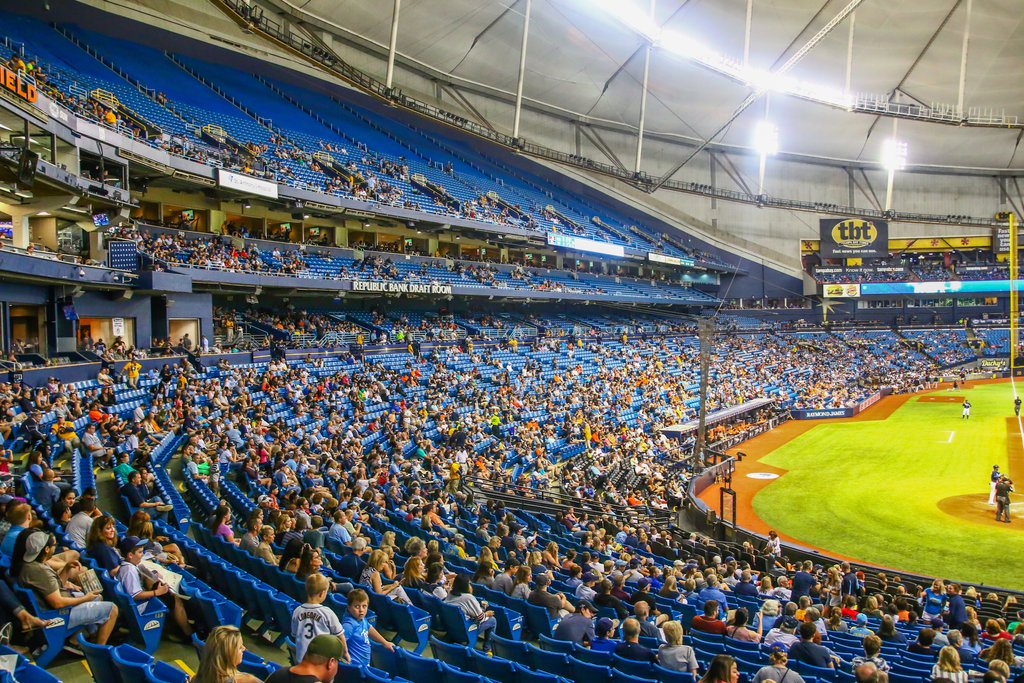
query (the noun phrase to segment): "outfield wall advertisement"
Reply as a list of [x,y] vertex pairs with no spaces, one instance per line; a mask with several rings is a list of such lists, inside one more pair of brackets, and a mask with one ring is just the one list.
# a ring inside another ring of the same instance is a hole
[[807,420],[841,418],[852,418],[876,403],[883,397],[891,394],[891,387],[883,387],[880,391],[876,392],[853,407],[841,408],[815,409],[808,410],[798,409],[791,410],[792,417],[797,420]]

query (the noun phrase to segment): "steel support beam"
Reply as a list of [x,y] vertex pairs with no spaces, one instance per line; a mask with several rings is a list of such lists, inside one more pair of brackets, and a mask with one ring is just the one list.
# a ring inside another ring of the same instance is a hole
[[526,60],[532,4],[532,0],[525,0],[525,10],[522,37],[515,103],[513,128],[512,133],[512,138],[518,138],[520,126]]
[[401,1],[402,0],[393,0],[393,13],[390,36],[387,66],[385,84],[387,88],[391,88],[393,83],[394,68],[397,45],[397,41]]
[[851,91],[852,79],[853,55],[855,34],[856,12],[850,14],[847,50],[847,59],[845,79],[845,85],[844,94],[849,95]]
[[968,60],[969,44],[971,28],[971,20],[973,0],[966,0],[964,33],[963,37],[962,46],[958,92],[958,110],[963,117],[964,115],[964,102]]
[[[634,169],[635,173],[639,174],[641,167],[646,110],[648,90],[649,74],[650,63],[653,46],[648,42],[644,49],[644,63],[641,90],[640,109],[638,127],[637,144]],[[657,0],[650,0],[650,17],[652,22],[654,20]]]

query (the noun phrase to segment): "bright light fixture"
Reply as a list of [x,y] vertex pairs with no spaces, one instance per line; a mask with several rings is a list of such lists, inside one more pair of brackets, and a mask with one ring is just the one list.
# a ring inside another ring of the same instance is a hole
[[770,156],[776,154],[779,146],[778,133],[778,129],[771,121],[762,120],[757,123],[754,132],[754,147],[761,156]]
[[650,17],[648,13],[643,11],[634,3],[627,0],[588,0],[588,5],[600,8],[606,13],[640,35],[646,40],[652,43],[657,43],[662,33],[661,29]]
[[587,0],[587,8],[597,7],[654,46],[681,57],[690,60],[761,92],[778,92],[850,110],[854,104],[854,98],[839,89],[801,80],[791,76],[744,65],[741,60],[732,58],[693,38],[674,30],[663,29],[654,22],[649,15],[634,2],[623,0]]
[[883,142],[881,158],[881,162],[884,168],[888,171],[901,171],[905,169],[907,163],[908,151],[908,146],[906,142],[898,140],[894,138],[889,138]]

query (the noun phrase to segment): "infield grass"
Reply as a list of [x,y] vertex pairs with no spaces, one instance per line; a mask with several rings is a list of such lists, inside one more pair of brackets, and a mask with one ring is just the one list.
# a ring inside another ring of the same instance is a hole
[[[962,421],[960,403],[928,403],[912,397],[885,420],[820,424],[759,460],[788,472],[760,491],[753,500],[754,511],[763,521],[802,542],[874,564],[925,574],[1013,589],[1024,589],[1024,522],[1016,505],[1012,525],[984,524],[939,510],[938,503],[943,499],[970,494],[987,497],[989,476],[993,463],[1008,471],[1007,417],[1012,417],[1013,388],[1007,383],[977,385],[965,390],[931,392],[935,396],[966,396],[973,405],[971,419]],[[1019,476],[1017,491],[1024,491],[1024,463],[1013,463],[1010,476]]]

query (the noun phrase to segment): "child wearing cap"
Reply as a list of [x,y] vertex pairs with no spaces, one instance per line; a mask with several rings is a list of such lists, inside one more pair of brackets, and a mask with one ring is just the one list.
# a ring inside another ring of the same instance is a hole
[[610,653],[614,652],[620,641],[615,640],[610,637],[616,628],[616,621],[607,617],[598,618],[595,628],[595,637],[591,644],[591,650]]
[[[369,597],[363,589],[354,589],[347,594],[348,605],[346,613],[342,621],[342,626],[349,653],[351,664],[361,667],[368,666],[370,662],[370,639],[380,644],[390,651],[394,649],[394,645],[382,636],[376,630],[365,618],[368,611]],[[272,683],[269,678],[267,683]],[[281,679],[285,681],[290,679]]]
[[[169,592],[169,586],[161,581],[154,581],[143,577],[138,567],[142,561],[148,541],[135,536],[126,536],[117,544],[124,560],[118,569],[117,578],[123,590],[137,602],[136,608],[140,614],[144,612],[150,599],[159,598],[170,608],[175,623],[186,639],[190,639],[192,634],[183,602],[178,596]],[[149,585],[148,589],[144,588],[144,583]]]

